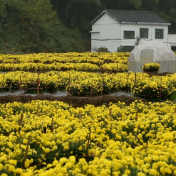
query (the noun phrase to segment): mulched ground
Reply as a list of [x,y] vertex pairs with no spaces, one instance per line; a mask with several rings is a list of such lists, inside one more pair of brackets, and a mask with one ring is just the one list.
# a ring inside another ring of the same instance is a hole
[[95,106],[100,106],[104,104],[108,105],[110,102],[114,103],[118,103],[118,101],[125,102],[127,106],[128,105],[132,103],[132,102],[136,100],[140,100],[144,102],[149,102],[146,100],[138,97],[122,96],[112,96],[108,95],[93,97],[77,97],[73,96],[55,97],[46,95],[32,96],[28,95],[13,96],[10,95],[6,96],[0,97],[0,103],[2,104],[10,102],[20,102],[24,103],[29,102],[33,100],[48,100],[53,101],[57,100],[58,101],[62,101],[71,105],[76,108],[77,107],[82,107],[87,104],[91,104]]

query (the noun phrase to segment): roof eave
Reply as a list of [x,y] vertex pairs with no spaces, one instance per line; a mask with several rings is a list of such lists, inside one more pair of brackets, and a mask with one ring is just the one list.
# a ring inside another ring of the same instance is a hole
[[103,11],[100,15],[98,15],[95,19],[90,22],[91,26],[92,25],[100,18],[107,12]]
[[172,24],[170,23],[164,23],[150,22],[130,22],[122,21],[119,23],[124,24],[140,24],[153,25],[164,25],[167,26]]

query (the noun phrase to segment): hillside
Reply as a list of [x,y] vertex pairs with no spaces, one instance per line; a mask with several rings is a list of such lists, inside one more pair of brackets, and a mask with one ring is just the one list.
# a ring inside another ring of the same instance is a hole
[[176,21],[175,17],[176,13],[176,0],[129,0],[125,1],[121,0],[110,0],[108,1],[102,0],[37,0],[39,1],[31,0],[26,1],[22,0],[15,1],[13,0],[0,0],[0,53],[6,53],[19,54],[28,53],[51,52],[84,52],[90,50],[90,35],[89,31],[91,30],[90,21],[96,17],[102,10],[107,8],[110,9],[137,10],[146,10],[153,11],[160,16],[168,21],[172,24],[169,28],[169,33],[176,33]]

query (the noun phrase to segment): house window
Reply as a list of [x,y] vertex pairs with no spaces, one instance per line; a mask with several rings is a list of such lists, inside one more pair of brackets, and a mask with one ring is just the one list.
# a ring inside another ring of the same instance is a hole
[[146,28],[140,28],[140,38],[148,38],[148,29]]
[[124,52],[131,52],[134,48],[134,46],[123,46],[124,50]]
[[134,39],[134,38],[135,34],[134,36],[135,32],[133,31],[124,31],[124,39]]
[[163,35],[164,31],[163,29],[155,29],[155,39],[163,39]]

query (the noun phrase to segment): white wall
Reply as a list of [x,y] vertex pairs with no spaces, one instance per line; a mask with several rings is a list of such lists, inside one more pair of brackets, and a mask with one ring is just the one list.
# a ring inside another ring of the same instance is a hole
[[[139,37],[140,37],[140,28],[148,28],[148,38],[144,38],[139,40],[139,45],[142,41],[149,40],[156,40],[162,42],[167,42],[168,38],[167,40],[168,30],[168,26],[160,25],[148,25],[132,24],[122,24],[121,27],[121,38],[123,39],[121,43],[122,46],[135,46],[136,38]],[[124,39],[124,38],[123,34],[124,35],[123,31],[135,31],[135,39]],[[155,39],[155,29],[164,29],[164,39]]]
[[[95,52],[93,48],[107,47],[110,52],[117,52],[117,48],[122,45],[123,46],[135,46],[136,38],[136,37],[140,37],[140,28],[148,28],[148,39],[140,39],[139,43],[145,40],[155,40],[168,43],[167,42],[173,37],[168,37],[168,26],[163,25],[159,25],[133,24],[120,24],[115,20],[113,18],[106,14],[105,14],[92,25],[91,38],[91,52]],[[155,29],[164,29],[164,39],[155,39]],[[135,31],[135,39],[124,39],[124,31]],[[176,44],[176,40],[174,38],[175,42]]]
[[[91,38],[91,51],[94,52],[94,48],[106,47],[112,52],[118,51],[117,50],[117,48],[119,44],[120,40],[120,35],[121,37],[120,30],[120,24],[115,20],[108,15],[106,14],[103,15],[103,16],[92,25]],[[97,33],[94,33],[95,32]]]
[[176,46],[176,34],[168,34],[168,43],[172,46]]

